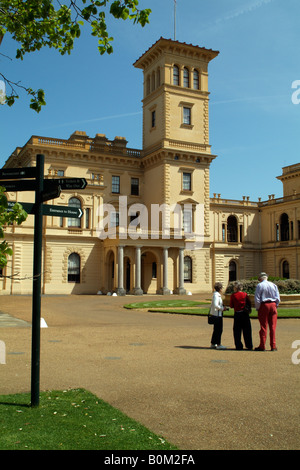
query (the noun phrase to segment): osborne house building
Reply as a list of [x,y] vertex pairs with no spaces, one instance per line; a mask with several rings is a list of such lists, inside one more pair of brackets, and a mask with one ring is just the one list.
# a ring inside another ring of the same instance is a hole
[[[4,168],[35,167],[37,154],[43,154],[45,159],[45,180],[59,178],[85,178],[87,183],[84,189],[63,189],[59,197],[43,203],[77,208],[82,217],[73,218],[45,215],[43,221],[42,264],[42,294],[105,294],[115,292],[119,295],[132,294],[177,294],[211,292],[215,281],[221,281],[226,286],[230,280],[251,278],[264,269],[269,275],[298,279],[300,275],[300,164],[284,167],[278,179],[283,183],[283,196],[277,199],[272,194],[267,201],[251,202],[247,196],[240,200],[222,199],[219,194],[210,195],[210,166],[216,157],[211,152],[209,137],[209,104],[208,71],[209,62],[218,55],[218,51],[161,38],[135,62],[134,66],[143,71],[144,84],[143,101],[143,149],[128,148],[125,136],[109,140],[103,133],[91,137],[82,131],[76,131],[66,140],[33,135],[23,147],[18,147],[6,161]],[[5,227],[5,238],[14,250],[0,280],[0,291],[5,294],[26,294],[32,291],[34,216],[30,214],[22,225],[13,224]],[[34,202],[34,192],[12,192],[7,191],[8,201]]]

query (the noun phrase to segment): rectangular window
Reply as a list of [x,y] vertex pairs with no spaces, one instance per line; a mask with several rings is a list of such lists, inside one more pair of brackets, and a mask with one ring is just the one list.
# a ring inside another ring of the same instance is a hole
[[185,67],[183,71],[183,86],[185,87],[189,87],[189,70]]
[[243,242],[243,227],[241,224],[239,227],[240,235],[239,233],[240,237],[239,241],[242,242]]
[[86,208],[85,211],[85,228],[88,229],[90,225],[90,208]]
[[138,197],[139,193],[139,179],[137,178],[131,178],[131,195],[137,195]]
[[187,257],[184,257],[184,281],[185,283],[190,282],[191,284],[192,280],[192,260],[189,256],[185,256]]
[[57,170],[57,176],[61,176],[60,177],[64,176],[64,170]]
[[275,227],[275,240],[278,241],[279,241],[279,224],[276,224]]
[[154,262],[152,264],[152,279],[158,278],[157,277],[157,264],[158,263]]
[[199,88],[199,72],[196,70],[194,70],[193,73],[193,88],[196,90],[200,89]]
[[190,210],[185,210],[183,213],[183,224],[184,232],[185,234],[189,234],[192,233],[192,211]]
[[156,110],[152,111],[151,116],[151,125],[153,129],[156,125],[156,111],[154,111]]
[[111,212],[110,219],[111,223],[111,227],[118,227],[119,225],[119,212]]
[[119,194],[120,192],[120,176],[112,176],[112,193],[116,193]]
[[179,86],[179,70],[178,66],[174,65],[173,70],[173,83],[174,85]]
[[187,191],[191,191],[191,173],[183,173],[182,185],[182,189]]
[[187,107],[183,107],[183,124],[190,125],[191,125],[191,108]]

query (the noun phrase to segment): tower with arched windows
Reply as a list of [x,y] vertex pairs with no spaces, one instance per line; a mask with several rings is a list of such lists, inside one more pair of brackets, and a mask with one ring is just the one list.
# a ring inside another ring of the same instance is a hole
[[208,102],[209,98],[208,83],[208,63],[217,56],[219,52],[204,48],[161,38],[151,47],[135,62],[134,66],[143,70],[144,78],[143,107],[143,154],[148,154],[159,148],[182,151],[189,149],[192,152],[205,155],[210,155],[208,114]]

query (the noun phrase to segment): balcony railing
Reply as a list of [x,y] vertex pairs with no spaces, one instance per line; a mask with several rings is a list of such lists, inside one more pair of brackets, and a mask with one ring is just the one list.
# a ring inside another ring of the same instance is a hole
[[29,144],[50,146],[69,149],[72,148],[76,149],[80,149],[91,152],[97,152],[101,153],[104,152],[127,156],[128,157],[141,158],[141,151],[137,149],[128,148],[115,145],[115,142],[107,140],[102,143],[97,142],[93,139],[90,138],[82,139],[82,141],[69,139],[70,140],[54,138],[38,136],[32,136],[28,143]]

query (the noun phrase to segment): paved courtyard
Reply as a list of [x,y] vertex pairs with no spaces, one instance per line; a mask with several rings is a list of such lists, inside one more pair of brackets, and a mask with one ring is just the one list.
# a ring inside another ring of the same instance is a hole
[[[224,332],[221,342],[229,348],[223,351],[209,349],[212,327],[207,324],[206,318],[128,310],[122,304],[142,300],[158,300],[158,296],[133,297],[74,296],[46,296],[42,298],[42,316],[49,327],[41,329],[41,390],[52,389],[85,388],[145,425],[182,449],[300,449],[300,364],[292,363],[293,342],[300,339],[300,320],[279,320],[277,330],[278,352],[234,351],[232,319],[224,319]],[[0,364],[0,394],[4,394],[30,391],[31,358],[31,296],[0,296],[0,340],[6,345],[6,364]],[[252,320],[254,346],[258,345],[258,320]],[[187,300],[204,299],[199,295],[194,295]],[[159,297],[164,300],[177,296]]]

